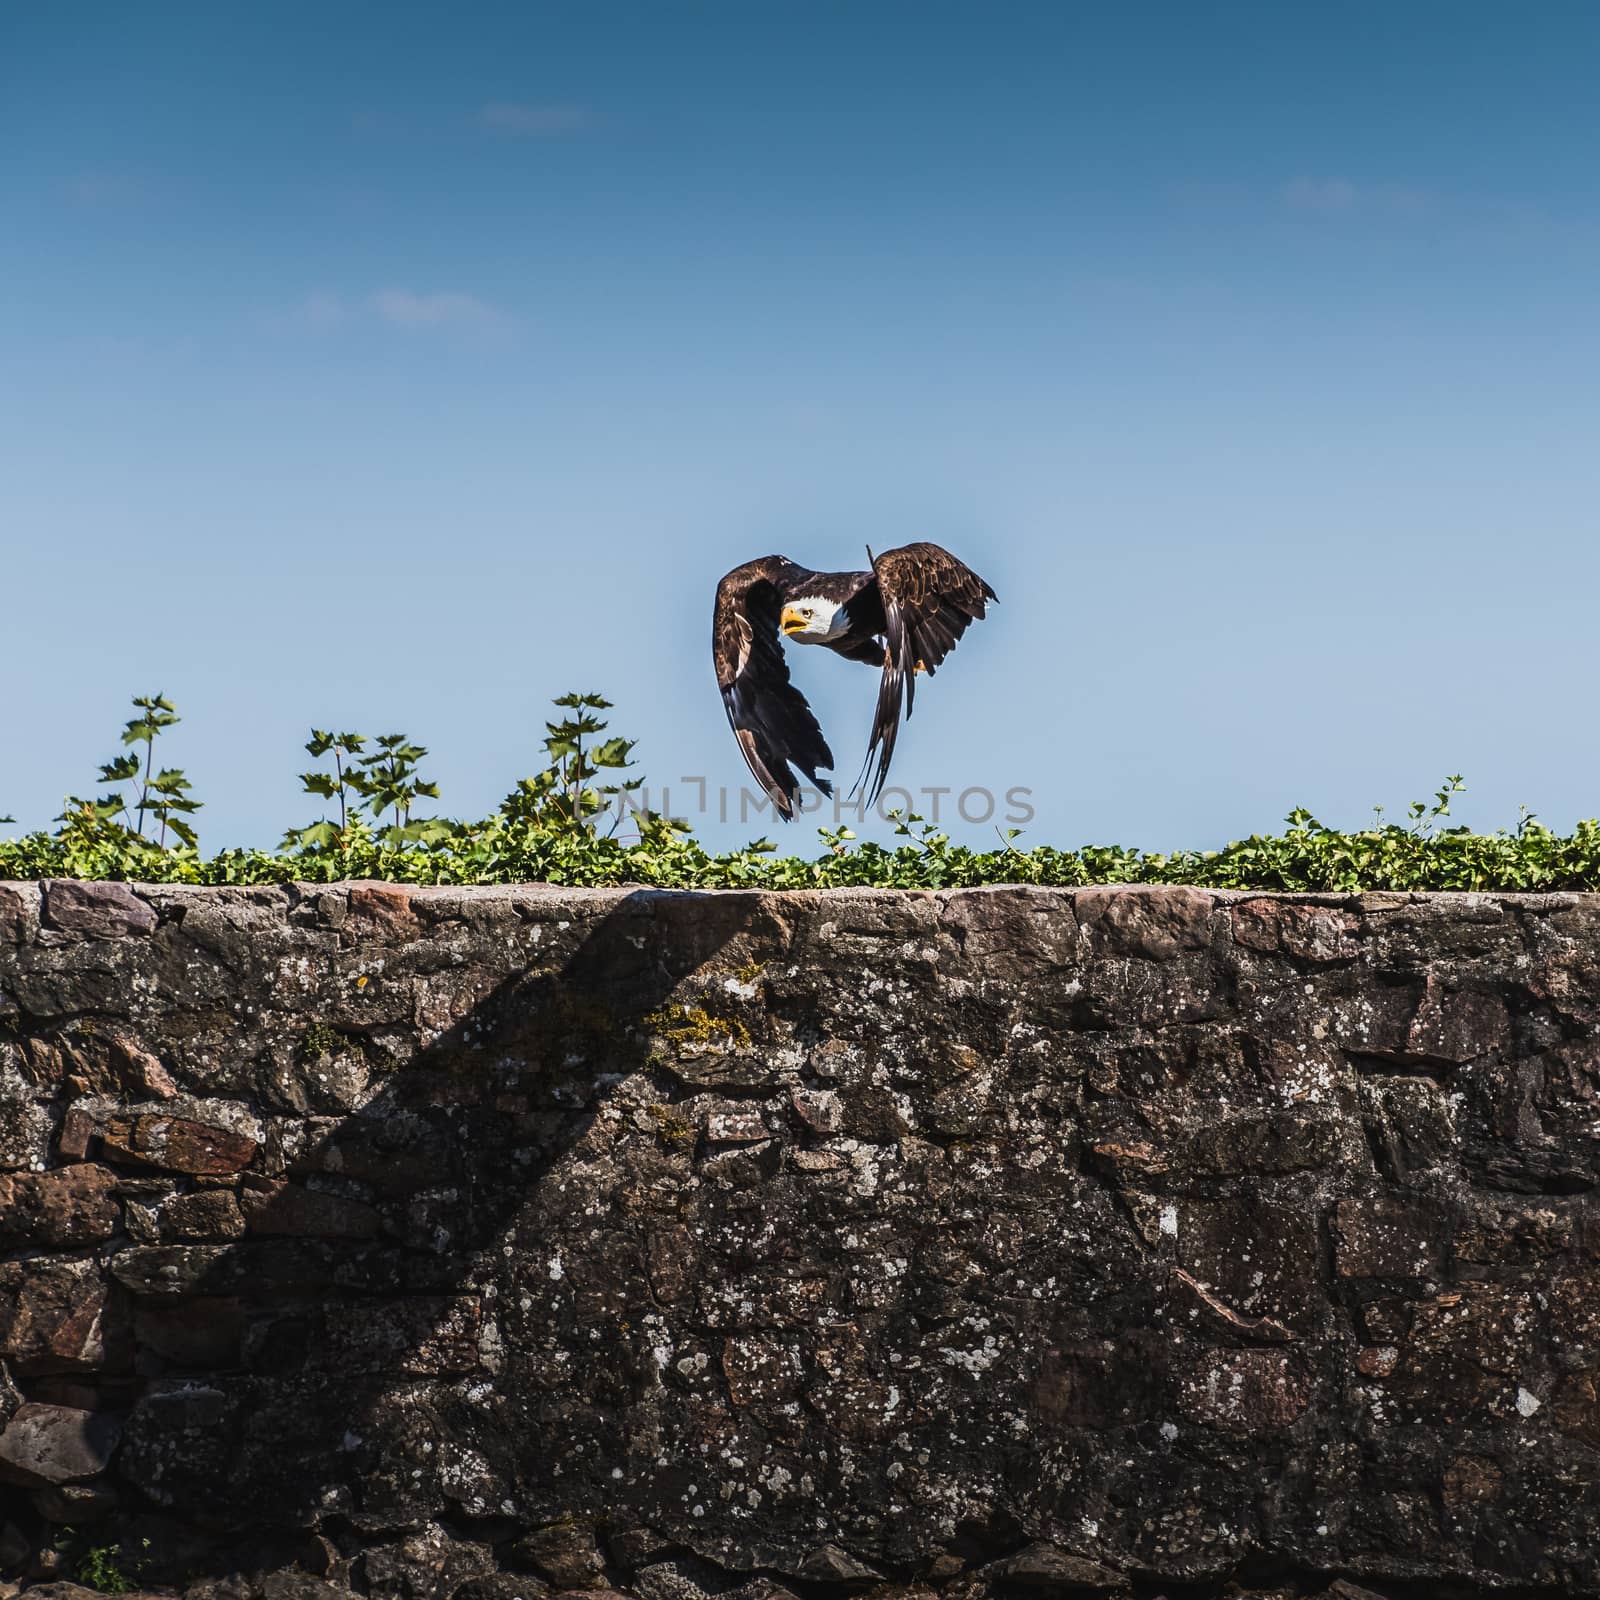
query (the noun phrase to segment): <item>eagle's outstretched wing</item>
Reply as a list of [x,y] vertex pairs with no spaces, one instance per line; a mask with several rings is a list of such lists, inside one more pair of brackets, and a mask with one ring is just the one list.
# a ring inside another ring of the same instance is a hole
[[792,684],[780,640],[779,618],[784,594],[805,571],[782,556],[769,556],[735,568],[718,583],[713,618],[713,660],[727,715],[748,766],[786,820],[792,818],[800,785],[792,767],[798,767],[823,794],[832,794],[831,783],[818,775],[818,769],[833,767],[833,755],[803,694]]
[[916,670],[925,670],[931,677],[972,621],[986,616],[986,602],[998,599],[988,583],[939,545],[921,542],[870,557],[885,619],[886,655],[867,755],[858,787],[865,781],[865,803],[874,805],[883,788],[894,751],[902,710],[907,719],[912,714]]

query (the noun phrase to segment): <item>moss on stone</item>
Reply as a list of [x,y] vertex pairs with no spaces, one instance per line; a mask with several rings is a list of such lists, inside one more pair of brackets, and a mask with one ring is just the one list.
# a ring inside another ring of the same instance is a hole
[[656,1123],[658,1136],[667,1144],[681,1146],[695,1144],[697,1136],[694,1126],[686,1119],[669,1106],[661,1104],[651,1104],[647,1110]]
[[319,1020],[313,1022],[301,1037],[299,1049],[302,1060],[309,1062],[326,1058],[338,1054],[347,1047],[346,1037],[324,1022]]
[[362,1040],[361,1044],[366,1061],[373,1072],[380,1074],[389,1074],[397,1071],[400,1065],[400,1060],[394,1052],[372,1040]]
[[738,1017],[718,1017],[703,1005],[680,1002],[660,1009],[644,1017],[645,1026],[658,1036],[676,1045],[690,1045],[746,1047],[752,1042],[748,1026]]

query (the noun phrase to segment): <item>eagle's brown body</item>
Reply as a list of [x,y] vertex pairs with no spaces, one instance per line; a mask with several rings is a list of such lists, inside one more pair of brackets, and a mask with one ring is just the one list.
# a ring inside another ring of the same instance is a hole
[[783,817],[792,817],[800,783],[793,769],[798,767],[825,795],[833,791],[817,769],[833,767],[833,756],[806,699],[791,682],[780,638],[821,644],[852,660],[883,668],[867,761],[866,803],[875,801],[887,776],[902,712],[911,715],[916,671],[933,674],[973,620],[982,618],[995,593],[978,575],[938,545],[918,542],[874,557],[871,571],[819,573],[776,555],[748,562],[727,574],[718,585],[713,621],[713,658],[727,713],[748,765]]

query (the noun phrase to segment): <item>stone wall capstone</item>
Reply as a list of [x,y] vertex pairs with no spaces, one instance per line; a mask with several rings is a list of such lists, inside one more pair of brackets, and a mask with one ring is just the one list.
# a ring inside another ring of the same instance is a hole
[[1600,1596],[1600,896],[1230,895],[1178,888],[767,893],[387,886],[202,889],[51,882],[0,886],[0,1578],[66,1597],[95,1549],[141,1585],[210,1600],[299,1600],[342,1593],[475,1600],[614,1590],[641,1600],[809,1600],[875,1590],[972,1600],[1011,1595]]

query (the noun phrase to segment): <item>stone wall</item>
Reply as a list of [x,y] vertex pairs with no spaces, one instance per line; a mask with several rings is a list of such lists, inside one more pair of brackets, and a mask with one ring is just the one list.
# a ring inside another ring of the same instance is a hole
[[1175,889],[767,894],[393,888],[191,890],[60,884],[0,886],[0,1567],[9,1578],[72,1576],[94,1545],[146,1585],[245,1599],[315,1591],[486,1600],[609,1587],[650,1600],[776,1600],[892,1585],[952,1595],[1310,1593],[1600,1595],[1600,1100],[1600,897],[1244,897]]

